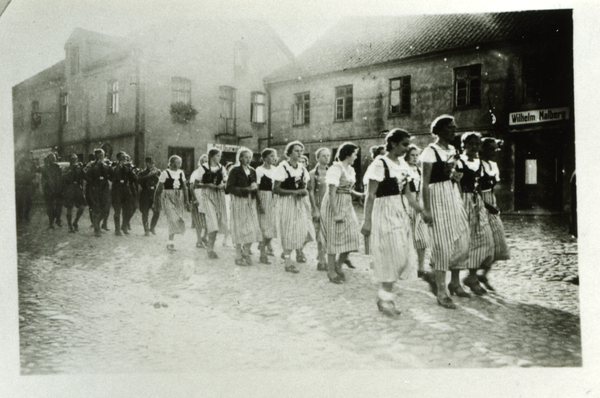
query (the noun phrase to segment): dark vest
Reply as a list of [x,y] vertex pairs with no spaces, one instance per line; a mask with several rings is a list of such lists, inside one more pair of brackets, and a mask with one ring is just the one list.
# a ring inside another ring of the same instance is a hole
[[487,190],[493,190],[497,182],[495,176],[490,175],[487,173],[485,168],[483,168],[484,172],[482,177],[481,175],[479,182],[482,190],[486,191]]
[[296,187],[295,178],[296,177],[291,176],[291,175],[287,168],[286,169],[284,165],[284,169],[285,169],[288,176],[280,185],[280,188],[287,190],[293,190],[304,189],[306,188],[304,180],[304,168],[302,171],[302,180],[299,185],[300,186]]
[[384,168],[384,180],[379,183],[376,193],[377,198],[388,196],[399,195],[400,193],[400,189],[396,180],[391,178],[389,169],[387,164],[385,160],[383,158],[379,159],[383,162]]
[[219,185],[223,182],[222,167],[220,164],[219,167],[218,171],[214,172],[211,170],[210,166],[207,168],[203,166],[205,165],[201,165],[205,172],[202,177],[202,181],[200,181],[204,184],[214,183],[215,185]]
[[[168,176],[165,181],[164,185],[164,189],[173,190],[174,181],[176,181],[172,177],[168,169],[166,171],[168,175]],[[185,186],[182,176],[182,173],[179,176],[180,184],[180,188],[178,189],[182,189],[186,187]]]
[[479,177],[481,174],[482,165],[481,161],[479,167],[476,171],[471,169],[461,160],[463,166],[459,169],[463,174],[463,175],[460,181],[461,193],[471,193],[475,192],[479,185]]
[[272,191],[273,186],[273,182],[271,178],[270,178],[265,175],[263,175],[260,180],[258,189],[262,191]]
[[436,149],[432,146],[429,147],[434,151],[436,158],[436,162],[432,164],[432,169],[430,179],[430,184],[442,182],[450,180],[450,176],[446,173],[445,168],[446,162],[442,161]]

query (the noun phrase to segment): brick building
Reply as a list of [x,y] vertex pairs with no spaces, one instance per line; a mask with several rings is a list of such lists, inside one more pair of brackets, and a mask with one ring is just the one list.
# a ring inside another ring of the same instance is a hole
[[361,147],[361,156],[354,166],[361,176],[367,166],[368,147],[382,143],[382,132],[398,126],[414,134],[415,143],[422,147],[434,140],[429,133],[430,122],[442,113],[455,115],[460,132],[475,131],[504,140],[504,146],[498,161],[503,179],[496,190],[500,206],[505,212],[542,213],[562,213],[568,208],[570,195],[569,179],[575,168],[575,154],[573,108],[573,34],[571,9],[477,14],[458,14],[391,17],[357,17],[345,19],[332,28],[293,62],[264,78],[271,102],[270,136],[260,140],[261,147],[271,146],[282,149],[290,140],[298,139],[305,143],[310,154],[323,145],[335,149],[344,141],[353,141]]
[[264,76],[293,60],[293,55],[272,29],[264,22],[252,20],[236,21],[205,20],[152,27],[126,38],[110,36],[77,28],[65,43],[65,60],[13,87],[14,133],[16,155],[32,151],[41,155],[55,148],[63,158],[74,152],[84,161],[93,149],[107,143],[116,151],[123,150],[131,154],[136,164],[142,164],[144,156],[153,156],[163,168],[171,154],[179,154],[184,160],[184,168],[188,174],[194,169],[198,158],[212,146],[225,148],[224,160],[232,160],[239,144],[257,150],[259,138],[267,137],[269,105],[263,82]]

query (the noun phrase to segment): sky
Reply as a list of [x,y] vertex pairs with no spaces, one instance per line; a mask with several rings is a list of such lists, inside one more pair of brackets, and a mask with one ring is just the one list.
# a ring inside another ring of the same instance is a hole
[[[595,242],[595,230],[585,225],[600,225],[600,212],[595,201],[598,196],[598,178],[593,165],[598,163],[596,154],[600,152],[600,145],[595,137],[598,94],[600,71],[597,54],[600,47],[600,7],[595,0],[508,0],[492,2],[480,0],[203,0],[12,0],[0,18],[0,140],[0,156],[4,160],[0,180],[0,188],[6,192],[0,206],[0,223],[6,230],[0,243],[0,253],[14,256],[2,258],[9,264],[17,264],[14,255],[16,244],[14,224],[12,117],[12,87],[24,80],[64,59],[64,44],[74,28],[79,27],[111,35],[124,36],[147,25],[166,20],[205,18],[210,16],[257,18],[266,19],[294,54],[298,55],[343,16],[368,15],[388,15],[507,11],[525,9],[574,8],[575,30],[575,108],[578,184],[589,189],[590,195],[580,195],[581,208],[590,210],[581,226],[580,241],[580,264],[598,264],[597,256],[592,252]],[[9,267],[0,273],[0,289],[0,337],[8,330],[12,334],[19,328],[16,322],[5,323],[5,319],[14,319],[17,312],[16,289],[16,267]],[[582,282],[581,299],[584,304],[597,302],[596,291],[585,287],[585,277]],[[596,350],[584,361],[587,369],[600,363],[600,349],[587,345],[585,350]],[[18,344],[9,346],[8,355],[18,359]],[[0,375],[4,370],[14,375],[15,369],[10,364],[5,366],[0,360]],[[594,333],[593,324],[583,322],[583,333]],[[592,310],[600,317],[597,305]],[[589,271],[582,267],[582,275]]]

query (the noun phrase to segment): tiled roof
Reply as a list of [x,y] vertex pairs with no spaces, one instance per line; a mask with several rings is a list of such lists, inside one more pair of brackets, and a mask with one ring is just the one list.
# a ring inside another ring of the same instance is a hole
[[552,40],[559,35],[569,34],[572,29],[572,10],[538,10],[529,11],[476,14],[450,14],[389,17],[356,17],[346,18],[333,27],[297,58],[296,62],[281,68],[265,78],[265,82],[275,82],[393,61],[445,50],[458,49],[493,42],[521,42],[539,39],[545,41]]

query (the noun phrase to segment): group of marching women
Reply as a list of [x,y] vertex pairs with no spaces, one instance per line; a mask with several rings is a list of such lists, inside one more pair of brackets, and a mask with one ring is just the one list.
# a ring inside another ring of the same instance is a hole
[[[196,230],[198,248],[206,249],[208,259],[219,259],[214,246],[218,234],[230,234],[236,249],[235,263],[240,266],[252,266],[251,244],[259,242],[260,263],[270,264],[269,256],[273,256],[272,239],[280,238],[285,272],[298,273],[297,263],[307,262],[302,249],[309,241],[318,241],[318,270],[326,272],[330,282],[341,285],[346,280],[342,265],[353,268],[348,255],[359,250],[361,233],[365,238],[365,246],[372,256],[374,276],[380,284],[377,306],[386,316],[398,316],[393,289],[396,280],[422,277],[434,285],[438,304],[445,308],[456,308],[450,296],[471,297],[462,286],[467,286],[474,295],[482,295],[493,289],[486,277],[494,262],[510,258],[493,186],[499,181],[499,171],[495,159],[499,141],[471,132],[462,134],[462,155],[451,145],[457,127],[453,116],[443,115],[432,121],[431,132],[437,139],[422,151],[410,142],[410,133],[396,127],[387,134],[384,145],[372,147],[372,161],[363,178],[365,193],[355,192],[356,174],[352,166],[358,154],[358,145],[344,142],[339,148],[334,162],[330,164],[331,151],[324,147],[315,152],[316,165],[309,173],[304,155],[304,145],[298,141],[289,142],[284,151],[285,159],[279,162],[276,149],[267,148],[261,152],[263,164],[255,169],[250,164],[253,154],[247,147],[238,150],[235,164],[226,167],[221,164],[221,151],[213,148],[201,160],[190,178],[189,191],[180,156],[171,156],[167,170],[160,172],[149,158],[145,172],[133,175],[127,154],[119,154],[118,163],[110,167],[103,160],[103,152],[98,150],[96,161],[89,164],[81,178],[88,179],[93,223],[98,235],[104,211],[107,181],[111,180],[116,233],[127,232],[131,212],[124,213],[123,225],[119,223],[116,204],[128,202],[119,189],[129,180],[143,182],[151,176],[156,180],[148,191],[146,207],[165,214],[169,231],[168,250],[175,250],[174,236],[185,231],[184,212],[191,209],[193,226]],[[364,222],[360,225],[353,206],[353,198],[363,198],[365,203]],[[144,230],[154,232],[155,218],[148,227],[148,208],[144,218]],[[431,273],[425,270],[426,249],[430,251]],[[461,282],[460,271],[467,269],[469,274]],[[446,285],[448,270],[451,281]]]

